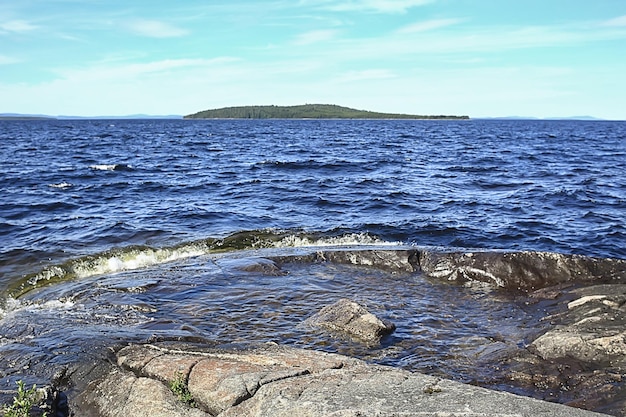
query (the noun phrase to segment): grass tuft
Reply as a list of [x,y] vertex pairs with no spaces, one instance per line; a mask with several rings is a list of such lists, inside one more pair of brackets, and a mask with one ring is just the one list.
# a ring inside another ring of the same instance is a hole
[[170,389],[176,396],[178,400],[182,402],[191,407],[195,407],[196,405],[194,399],[189,391],[186,379],[181,373],[178,373],[175,379],[170,382]]
[[[33,385],[31,389],[26,389],[24,382],[20,380],[17,383],[18,389],[17,394],[14,398],[13,404],[9,405],[4,404],[1,408],[4,417],[30,417],[32,408],[37,404],[37,392],[36,385]],[[47,413],[45,411],[40,417],[47,417]]]

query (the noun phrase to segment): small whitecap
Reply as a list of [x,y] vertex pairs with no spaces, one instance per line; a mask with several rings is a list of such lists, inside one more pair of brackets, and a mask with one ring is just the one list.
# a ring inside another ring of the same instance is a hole
[[90,165],[89,168],[94,170],[109,171],[120,171],[133,170],[133,169],[132,165],[126,164],[93,164],[95,165]]
[[73,186],[71,183],[63,182],[55,184],[48,184],[49,187],[53,188],[64,189],[69,188]]
[[117,165],[115,164],[96,164],[94,165],[90,165],[89,168],[95,170],[109,171],[113,171],[116,169]]

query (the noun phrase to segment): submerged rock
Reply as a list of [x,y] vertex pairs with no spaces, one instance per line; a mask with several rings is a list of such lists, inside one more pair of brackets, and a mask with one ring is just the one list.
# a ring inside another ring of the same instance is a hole
[[364,307],[353,301],[348,299],[342,299],[333,304],[325,307],[316,314],[305,321],[305,325],[323,328],[334,332],[338,332],[367,343],[378,343],[382,337],[392,333],[396,328],[394,324],[386,320],[382,320],[371,313]]
[[544,360],[551,360],[561,358],[574,358],[582,362],[596,364],[614,364],[626,365],[626,284],[614,284],[612,285],[600,285],[581,288],[571,291],[570,296],[576,297],[567,303],[567,308],[556,317],[551,318],[555,321],[556,326],[535,340],[531,345]]
[[236,258],[230,259],[226,258],[222,259],[217,262],[219,266],[227,270],[244,272],[257,273],[269,276],[281,276],[286,275],[286,272],[282,271],[276,263],[270,259],[264,258],[250,257],[252,258]]

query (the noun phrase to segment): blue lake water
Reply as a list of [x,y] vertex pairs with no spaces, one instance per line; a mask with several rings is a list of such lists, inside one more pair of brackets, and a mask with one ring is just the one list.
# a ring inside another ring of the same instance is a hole
[[[538,324],[538,317],[513,300],[489,296],[479,290],[437,285],[418,275],[390,278],[377,272],[333,266],[288,265],[288,276],[268,277],[235,273],[212,255],[265,248],[279,251],[315,245],[423,246],[546,251],[626,260],[626,122],[555,121],[265,120],[44,120],[40,121],[0,121],[0,345],[2,374],[18,378],[22,364],[64,362],[88,349],[86,340],[144,340],[155,334],[187,335],[232,342],[271,340],[351,354],[380,362],[478,383],[494,375],[473,376],[477,368],[489,369],[491,365],[467,359],[473,352],[519,346]],[[358,299],[400,324],[394,338],[376,349],[327,341],[291,325],[345,294]]]
[[178,120],[80,121],[0,121],[0,275],[0,290],[15,279],[69,259],[132,245],[164,247],[245,232],[269,229],[279,232],[307,232],[324,238],[357,234],[386,241],[423,245],[550,251],[626,259],[626,122],[540,121],[479,121],[227,120],[205,121]]

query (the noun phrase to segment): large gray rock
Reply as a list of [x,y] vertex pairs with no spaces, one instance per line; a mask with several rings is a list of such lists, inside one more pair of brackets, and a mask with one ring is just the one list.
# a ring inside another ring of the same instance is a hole
[[[364,362],[338,355],[272,345],[241,351],[219,351],[187,346],[159,345],[143,345],[131,346],[118,352],[118,362],[126,368],[114,367],[104,376],[91,384],[81,397],[82,402],[74,409],[77,416],[180,416],[203,417],[211,416],[284,417],[431,416],[530,416],[543,415],[577,417],[600,415],[592,412],[490,390],[383,366],[368,365]],[[172,367],[189,381],[189,387],[199,408],[189,408],[177,400],[163,382],[170,377],[173,370],[150,364],[155,361],[165,362],[173,359]]]
[[395,330],[395,325],[387,320],[382,320],[371,313],[364,307],[353,301],[348,299],[341,299],[333,304],[323,308],[316,314],[305,321],[305,325],[315,327],[319,327],[351,337],[367,343],[378,343],[383,336],[390,334]]

